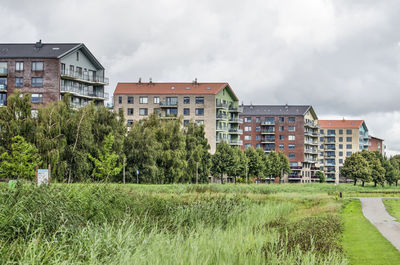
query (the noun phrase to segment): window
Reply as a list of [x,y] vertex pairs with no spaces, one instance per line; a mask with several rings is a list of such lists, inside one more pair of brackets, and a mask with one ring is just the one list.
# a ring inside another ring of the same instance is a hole
[[197,105],[198,104],[204,104],[204,97],[196,97],[195,101]]
[[19,71],[23,71],[24,69],[24,62],[16,62],[16,69],[14,70]]
[[148,104],[148,97],[146,96],[141,96],[139,99],[139,103],[142,104]]
[[16,77],[15,82],[15,87],[22,87],[23,85],[23,77]]
[[184,108],[183,111],[184,109],[183,113],[184,111],[184,115],[187,115],[185,116],[190,115],[190,108]]
[[322,128],[320,131],[320,134],[324,134],[324,130]]
[[259,126],[256,127],[256,132],[260,132],[261,131],[261,127]]
[[251,135],[245,135],[244,139],[247,140],[251,140]]
[[198,116],[204,116],[204,108],[196,108],[195,111],[195,115]]
[[320,142],[323,142],[324,141],[324,137],[320,137]]
[[251,126],[245,126],[245,132],[251,132]]
[[142,116],[147,116],[148,114],[148,109],[146,108],[140,108],[139,111],[139,115]]
[[189,120],[184,120],[183,123],[185,127],[186,125],[186,128],[189,124]]
[[190,97],[184,97],[183,102],[185,104],[190,104]]
[[351,129],[347,129],[346,132],[346,134],[352,134],[352,130]]
[[339,159],[339,163],[342,164],[343,163],[343,159]]
[[279,117],[279,122],[283,123],[284,121],[284,117]]
[[279,126],[279,131],[282,132],[284,131],[284,126]]
[[245,122],[251,122],[252,120],[252,118],[250,117],[246,117],[245,120]]
[[346,149],[352,149],[352,144],[347,144],[346,147]]
[[339,129],[339,134],[343,134],[343,130],[341,129]]
[[343,142],[343,137],[339,137],[339,142]]
[[284,140],[284,135],[279,135],[279,140]]
[[261,135],[256,135],[256,140],[259,141],[261,140]]
[[294,132],[295,131],[295,127],[293,126],[289,126],[288,129],[289,132]]
[[118,113],[124,112],[123,111],[123,109],[122,108],[118,108]]
[[288,144],[288,149],[290,150],[294,150],[295,148],[295,144]]
[[203,125],[204,124],[204,120],[196,120],[196,123],[200,125]]
[[42,87],[43,85],[43,78],[41,77],[32,77],[32,87]]
[[31,102],[34,103],[42,103],[43,99],[43,95],[41,94],[32,94],[31,97]]
[[294,141],[295,139],[295,135],[289,135],[288,138],[289,141]]
[[261,121],[260,117],[256,117],[256,123],[260,123]]
[[80,77],[82,77],[83,73],[82,75],[82,68],[80,67],[76,67],[76,74]]
[[346,155],[347,157],[352,155],[352,152],[348,151],[350,152],[346,152]]
[[65,74],[66,72],[66,65],[63,63],[61,63],[61,74]]
[[288,120],[289,123],[294,123],[295,121],[295,117],[289,117]]
[[76,52],[76,60],[79,61],[79,52]]
[[153,97],[153,103],[155,104],[159,104],[160,102],[160,98],[158,97]]
[[284,148],[284,144],[279,144],[279,150],[283,150]]
[[343,152],[341,150],[339,153],[339,156],[343,156]]
[[44,67],[43,62],[32,62],[32,71],[43,71],[44,69]]
[[127,111],[127,115],[131,115],[129,116],[134,115],[134,109],[132,108],[128,108]]
[[256,148],[261,148],[261,144],[256,144]]
[[327,130],[327,134],[330,135],[335,135],[335,130]]
[[127,99],[127,103],[129,104],[133,104],[134,102],[134,97],[132,96],[128,96]]
[[119,96],[118,99],[118,103],[121,104],[122,104],[122,96]]
[[249,149],[251,146],[251,144],[245,144],[245,149]]
[[346,141],[349,142],[353,141],[352,140],[352,137],[346,137]]
[[127,126],[130,127],[132,126],[133,122],[133,120],[127,120]]
[[289,153],[288,155],[289,159],[294,159],[295,157],[295,153]]
[[343,149],[343,144],[339,144],[339,149]]
[[157,114],[159,117],[161,113],[160,108],[154,108],[153,111],[153,113]]

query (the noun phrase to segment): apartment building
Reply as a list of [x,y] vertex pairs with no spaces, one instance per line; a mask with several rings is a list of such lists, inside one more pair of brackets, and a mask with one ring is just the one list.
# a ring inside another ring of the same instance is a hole
[[246,149],[252,146],[255,148],[261,148],[267,153],[273,151],[282,152],[288,156],[290,162],[291,172],[285,181],[292,182],[311,182],[318,168],[315,165],[317,161],[318,151],[318,118],[312,106],[282,105],[244,105],[243,112],[239,115],[243,120],[242,128],[244,132],[241,138],[243,142],[243,148]]
[[356,152],[369,149],[369,141],[368,128],[363,120],[344,120],[319,120],[320,131],[319,161],[318,165],[325,173],[327,177],[327,181],[338,183],[340,181],[344,181],[346,180],[340,177],[340,170],[343,165],[346,158]]
[[0,106],[5,106],[7,103],[7,99],[16,89],[20,90],[23,94],[29,93],[31,96],[32,108],[36,109],[42,104],[59,100],[67,93],[71,93],[71,102],[74,107],[80,107],[92,102],[98,105],[104,105],[104,100],[109,97],[104,91],[104,86],[108,84],[108,79],[104,77],[105,72],[104,68],[84,44],[80,43],[44,43],[40,42],[19,44],[21,43],[0,44]]
[[114,92],[114,111],[123,111],[128,127],[136,120],[148,117],[152,113],[156,113],[162,118],[169,119],[182,116],[185,125],[191,120],[204,125],[205,129],[205,135],[211,147],[211,153],[215,152],[217,143],[225,141],[234,146],[240,146],[242,143],[240,136],[243,132],[239,129],[239,125],[243,121],[238,117],[241,110],[238,104],[238,99],[234,92],[228,83],[200,83],[196,80],[190,83],[160,83],[152,82],[144,83],[140,80],[136,83],[118,83]]
[[371,151],[376,151],[380,152],[384,157],[386,154],[385,150],[386,148],[383,142],[384,142],[384,140],[377,137],[371,136],[370,135],[369,144],[369,148],[367,148]]

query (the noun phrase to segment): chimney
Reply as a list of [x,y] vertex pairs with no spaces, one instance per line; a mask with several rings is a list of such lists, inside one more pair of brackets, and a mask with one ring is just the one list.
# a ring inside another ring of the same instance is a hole
[[286,104],[285,107],[286,111],[288,111],[288,104]]
[[142,80],[140,76],[139,78],[138,85],[142,85]]
[[149,81],[149,86],[151,86],[153,84],[152,79],[150,76]]
[[197,78],[194,78],[196,79],[192,82],[194,86],[197,86],[198,84]]
[[35,47],[35,48],[39,49],[42,48],[43,44],[42,46],[42,43],[40,39],[39,42],[36,42]]

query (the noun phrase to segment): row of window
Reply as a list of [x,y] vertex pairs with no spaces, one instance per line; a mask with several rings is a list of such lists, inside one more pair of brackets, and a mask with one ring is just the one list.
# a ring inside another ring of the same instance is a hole
[[[166,97],[166,103],[170,105],[177,105],[178,103],[178,98],[176,97]],[[139,96],[139,104],[148,104],[148,101],[149,97],[147,96]],[[204,97],[195,97],[195,103],[198,104],[204,104]],[[127,104],[134,104],[134,96],[128,96],[127,99]],[[158,96],[154,96],[153,99],[153,103],[155,104],[159,104],[160,102],[160,97]],[[183,104],[190,104],[190,97],[184,97],[183,100]],[[122,104],[123,102],[123,98],[124,97],[120,96],[118,98],[118,104]]]
[[[352,144],[346,144],[346,149],[352,149]],[[343,149],[343,144],[339,144],[338,147],[339,149]],[[322,149],[324,148],[324,144],[321,144],[320,147]],[[332,144],[332,148],[334,148],[334,146],[336,145]],[[329,150],[329,146],[331,145],[327,144]]]
[[[328,135],[335,135],[336,133],[337,132],[333,129],[328,129],[327,132]],[[346,134],[352,134],[352,130],[351,129],[347,129],[346,132]],[[343,129],[339,129],[338,132],[338,134],[341,134],[339,135],[343,134]],[[320,130],[320,134],[324,134],[324,131],[326,130],[322,129]]]
[[[264,117],[264,121],[269,122],[275,122],[275,117]],[[289,123],[294,123],[296,121],[296,117],[287,117]],[[244,118],[245,122],[252,122],[253,117],[246,117]],[[257,123],[261,123],[262,118],[260,117],[255,117],[255,122]],[[282,123],[285,122],[285,117],[280,117],[279,116],[278,121]]]
[[[132,119],[128,119],[127,122],[128,127],[131,127],[133,123],[133,120]],[[200,125],[204,125],[204,120],[195,120],[196,123]],[[183,122],[184,126],[188,126],[188,125],[190,121],[191,120],[183,120]]]
[[[250,132],[252,131],[252,127],[250,126],[245,126],[244,129],[245,132]],[[288,126],[288,131],[291,132],[295,132],[295,126]],[[261,132],[261,126],[256,126],[256,132]],[[282,132],[284,131],[284,126],[279,126],[279,131]]]
[[[291,141],[295,141],[296,138],[295,135],[288,135],[288,140]],[[252,140],[252,136],[250,135],[244,135],[244,140]],[[261,135],[256,135],[256,140],[261,140]],[[284,140],[284,135],[279,135],[279,140]]]
[[[204,116],[204,108],[196,108],[195,111],[195,115],[198,116]],[[142,116],[147,116],[148,114],[147,108],[139,108],[139,115]],[[165,111],[168,111],[167,115],[177,115],[177,109],[168,109]],[[127,108],[127,115],[130,116],[134,115],[134,108]],[[188,108],[184,108],[184,115],[186,116],[190,115],[190,109]],[[155,107],[154,112],[159,113],[160,113],[160,109]],[[144,114],[145,113],[147,114]]]
[[[44,62],[42,61],[32,61],[31,64],[31,70],[34,71],[43,71],[44,69]],[[17,61],[15,67],[15,71],[24,71],[24,62],[22,61]],[[0,68],[8,68],[7,66],[7,62],[0,62]]]
[[[352,137],[346,137],[346,141],[348,142],[352,142]],[[338,137],[339,142],[343,142],[343,137]],[[324,141],[324,137],[320,137],[320,141],[323,142]],[[329,140],[328,141],[329,143]]]

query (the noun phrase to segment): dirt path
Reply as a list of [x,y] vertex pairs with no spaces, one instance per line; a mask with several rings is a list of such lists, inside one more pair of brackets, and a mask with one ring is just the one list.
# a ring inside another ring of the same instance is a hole
[[400,223],[395,221],[396,220],[394,217],[390,216],[385,207],[382,201],[382,198],[359,198],[361,202],[362,207],[362,211],[364,215],[380,232],[383,236],[391,242],[393,246],[395,246],[400,252]]

